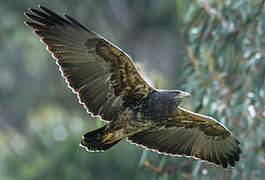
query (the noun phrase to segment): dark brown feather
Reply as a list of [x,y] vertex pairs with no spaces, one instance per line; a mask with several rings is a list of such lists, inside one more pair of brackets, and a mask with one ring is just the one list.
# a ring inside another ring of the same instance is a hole
[[85,27],[68,15],[65,15],[65,18],[61,17],[47,8],[40,6],[40,10],[33,9],[29,9],[32,14],[28,13],[24,13],[26,17],[34,22],[25,22],[26,25],[33,29],[36,34],[41,37],[41,41],[47,46],[47,50],[52,53],[53,56],[57,61],[63,76],[66,80],[73,92],[77,93],[81,103],[83,103],[89,112],[95,116],[99,115],[104,120],[109,121],[113,121],[116,117],[119,111],[123,108],[123,104],[126,103],[134,102],[148,95],[152,88],[140,75],[130,57],[117,47],[92,31]]
[[239,161],[239,155],[241,151],[239,147],[239,141],[223,126],[211,117],[199,115],[200,114],[193,113],[182,108],[178,108],[177,110],[168,120],[161,123],[154,127],[147,130],[143,132],[138,133],[132,136],[128,137],[128,140],[144,147],[161,153],[173,155],[177,155],[191,157],[200,159],[217,165],[221,165],[226,169],[229,163],[232,166],[234,166],[236,161]]

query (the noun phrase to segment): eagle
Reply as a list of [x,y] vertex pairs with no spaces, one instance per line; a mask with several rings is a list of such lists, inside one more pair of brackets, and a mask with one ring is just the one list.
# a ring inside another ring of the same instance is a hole
[[226,168],[229,166],[234,166],[239,159],[241,151],[239,146],[240,142],[226,127],[211,117],[195,113],[185,109],[179,106],[184,99],[190,96],[189,93],[179,90],[161,90],[153,88],[140,74],[130,56],[116,46],[93,31],[78,22],[68,15],[60,16],[47,8],[40,5],[38,10],[30,8],[25,15],[30,21],[24,22],[29,28],[33,29],[35,34],[41,38],[41,42],[46,45],[46,49],[51,53],[68,85],[78,97],[80,102],[93,117],[96,116],[108,123],[104,126],[91,132],[84,134],[80,145],[86,148],[87,151],[98,152],[102,152],[108,150],[121,140],[126,139],[132,143],[153,151],[167,155],[191,157]]

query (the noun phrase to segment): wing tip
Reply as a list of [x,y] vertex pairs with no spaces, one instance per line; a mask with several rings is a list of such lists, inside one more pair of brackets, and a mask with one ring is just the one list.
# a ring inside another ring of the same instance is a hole
[[33,8],[28,8],[28,11],[33,12],[34,10],[37,11]]
[[32,29],[38,29],[36,27],[40,25],[37,24],[29,21],[24,21],[24,24],[28,27]]
[[22,13],[24,14],[24,16],[28,17],[27,14],[30,14],[26,12]]
[[27,24],[31,22],[28,21],[24,21],[24,23],[26,26],[30,26]]
[[45,9],[43,8],[47,9],[43,6],[41,5],[38,5],[39,10],[40,9]]

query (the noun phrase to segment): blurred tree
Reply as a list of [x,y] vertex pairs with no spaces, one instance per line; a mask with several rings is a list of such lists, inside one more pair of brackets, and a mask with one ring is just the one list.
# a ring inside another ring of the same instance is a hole
[[[102,124],[90,117],[74,95],[64,82],[54,61],[37,38],[23,23],[25,19],[23,13],[30,7],[36,7],[40,4],[48,7],[61,14],[66,12],[121,47],[137,61],[143,63],[148,60],[149,69],[159,69],[165,73],[164,79],[172,78],[174,68],[180,68],[175,63],[171,65],[175,57],[182,57],[175,49],[183,43],[174,39],[177,33],[175,29],[175,2],[168,0],[162,3],[158,0],[136,1],[128,1],[118,0],[114,1],[96,0],[85,1],[81,0],[72,1],[52,0],[42,1],[38,0],[34,1],[20,0],[15,3],[11,1],[2,1],[0,8],[0,34],[0,147],[0,173],[1,179],[73,179],[77,177],[81,179],[124,179],[128,177],[135,179],[147,179],[149,175],[146,169],[137,168],[142,149],[140,147],[132,146],[125,142],[113,150],[107,153],[88,153],[78,146],[82,134]],[[168,44],[171,48],[166,48]],[[157,44],[152,46],[149,44]]]
[[[263,179],[265,176],[264,172],[265,168],[264,143],[265,139],[265,110],[265,86],[264,82],[265,76],[265,32],[265,21],[264,0],[250,1],[245,0],[211,1],[200,0],[196,1],[177,0],[177,12],[182,28],[180,29],[187,39],[186,47],[188,56],[183,66],[183,72],[182,79],[184,88],[192,94],[192,109],[198,112],[208,115],[212,115],[228,127],[241,141],[243,148],[243,153],[240,161],[236,167],[227,171],[198,161],[194,161],[186,160],[179,163],[175,170],[175,176],[182,177],[187,177],[187,162],[190,162],[188,166],[188,177],[196,178],[211,179],[215,178],[222,179]],[[147,166],[161,174],[165,173],[171,175],[166,163],[158,170],[153,168],[149,162],[143,161],[143,165]],[[171,163],[173,158],[166,158]]]

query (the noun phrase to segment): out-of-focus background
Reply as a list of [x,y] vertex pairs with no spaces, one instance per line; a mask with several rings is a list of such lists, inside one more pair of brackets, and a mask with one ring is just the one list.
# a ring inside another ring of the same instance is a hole
[[[136,0],[132,1],[118,0],[20,0],[18,1],[1,1],[0,14],[0,179],[6,180],[51,179],[261,179],[265,177],[265,44],[265,9],[264,0],[158,0]],[[97,32],[120,47],[131,56],[155,87],[169,89],[181,89],[190,92],[192,98],[184,104],[188,109],[214,117],[229,128],[241,141],[242,155],[239,163],[233,168],[225,169],[191,159],[161,155],[148,151],[124,141],[106,153],[88,153],[78,145],[84,133],[101,126],[102,122],[89,116],[63,80],[54,61],[39,40],[23,23],[26,19],[22,14],[30,7],[36,8],[40,4],[47,7],[60,14],[65,13],[72,16],[83,24]]]

